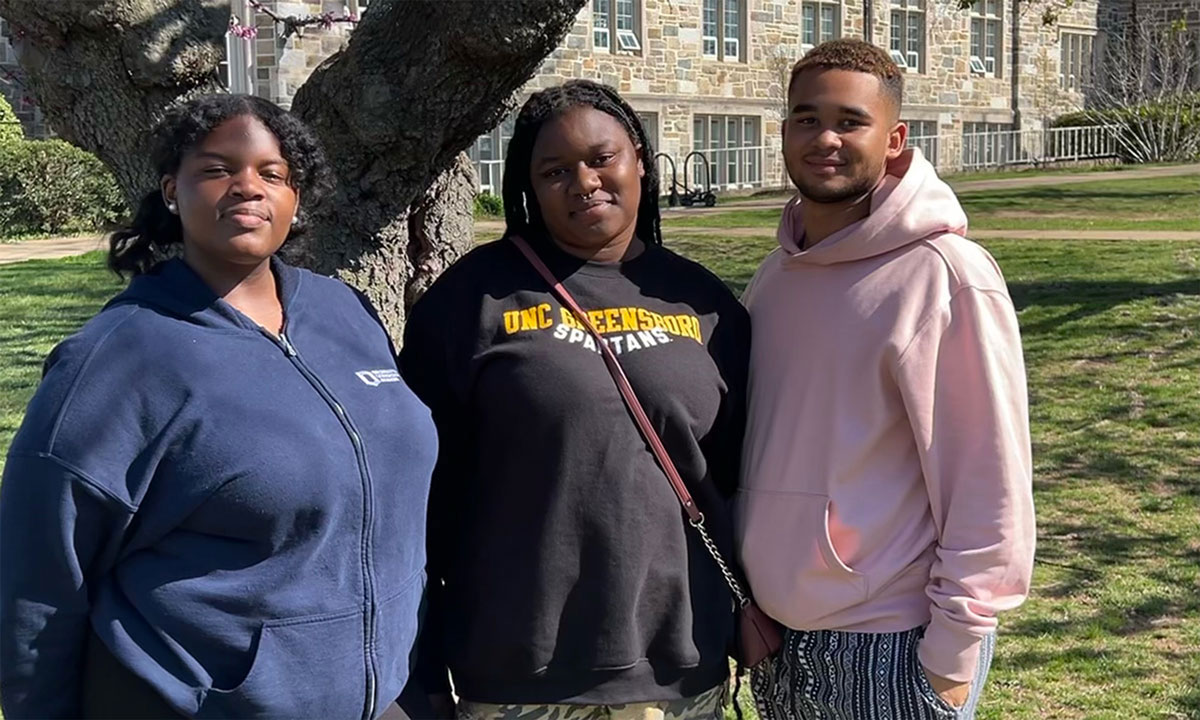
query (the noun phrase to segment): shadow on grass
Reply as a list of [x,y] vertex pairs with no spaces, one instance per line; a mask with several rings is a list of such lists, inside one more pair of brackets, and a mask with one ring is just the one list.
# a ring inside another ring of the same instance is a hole
[[1119,305],[1145,298],[1160,298],[1167,300],[1178,295],[1200,295],[1200,278],[1190,278],[1161,283],[1121,281],[1082,281],[1076,280],[1035,283],[1010,283],[1009,290],[1017,311],[1033,306],[1041,307],[1078,306],[1069,312],[1039,321],[1022,325],[1022,333],[1027,334],[1038,334],[1056,329],[1063,324],[1087,318],[1110,310]]

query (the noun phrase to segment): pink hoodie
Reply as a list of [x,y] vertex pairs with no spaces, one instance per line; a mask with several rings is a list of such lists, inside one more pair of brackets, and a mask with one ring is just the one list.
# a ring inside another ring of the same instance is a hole
[[968,220],[952,191],[917,150],[909,150],[892,164],[871,202],[871,215],[802,251],[802,204],[795,199],[785,208],[778,236],[780,247],[767,257],[744,295],[753,326],[748,422],[738,520],[741,559],[756,599],[765,611],[791,628],[893,633],[928,623],[918,654],[930,672],[964,683],[972,679],[982,636],[995,629],[997,612],[1019,606],[1029,590],[1035,539],[1026,381],[1016,315],[998,266],[985,250],[964,238]]

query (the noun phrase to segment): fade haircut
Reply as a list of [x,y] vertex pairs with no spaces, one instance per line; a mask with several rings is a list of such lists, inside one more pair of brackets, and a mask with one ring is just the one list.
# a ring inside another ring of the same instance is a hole
[[893,104],[899,114],[903,93],[903,73],[883,49],[859,39],[836,39],[818,45],[792,67],[788,88],[789,94],[799,75],[808,70],[823,70],[834,69],[865,73],[877,77],[885,95]]

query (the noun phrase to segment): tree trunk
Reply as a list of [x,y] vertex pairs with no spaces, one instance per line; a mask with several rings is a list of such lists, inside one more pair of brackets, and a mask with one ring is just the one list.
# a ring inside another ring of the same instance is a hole
[[[338,183],[328,202],[312,211],[314,226],[308,240],[288,249],[289,257],[317,271],[339,276],[366,291],[395,337],[399,336],[406,309],[437,275],[472,245],[472,201],[476,186],[473,168],[462,153],[477,136],[494,126],[511,107],[513,96],[566,34],[586,0],[490,0],[486,3],[427,0],[375,0],[343,49],[319,65],[295,97],[292,109],[316,131],[327,151]],[[111,168],[132,205],[159,184],[144,152],[147,132],[170,103],[218,89],[216,72],[230,15],[228,3],[195,0],[0,0],[0,12],[21,35],[13,41],[38,103],[58,134],[97,155]]]

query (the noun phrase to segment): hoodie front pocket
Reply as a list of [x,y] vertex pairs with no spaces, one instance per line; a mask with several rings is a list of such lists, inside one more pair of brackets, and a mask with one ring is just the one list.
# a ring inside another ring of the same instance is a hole
[[200,706],[197,717],[281,718],[318,717],[326,718],[357,717],[362,715],[366,689],[363,614],[358,609],[341,613],[268,621],[261,628],[253,661],[244,682],[229,690],[214,688],[209,691]]
[[739,553],[755,599],[766,612],[790,627],[801,629],[814,627],[821,619],[865,601],[868,594],[867,577],[848,566],[838,555],[830,540],[829,527],[830,500],[825,494],[789,493],[744,489],[739,492],[738,524],[741,541]]

